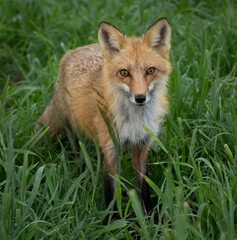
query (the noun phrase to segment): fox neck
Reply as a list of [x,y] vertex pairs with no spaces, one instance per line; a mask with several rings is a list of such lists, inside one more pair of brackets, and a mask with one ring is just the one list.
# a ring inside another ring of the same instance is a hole
[[151,142],[151,138],[143,126],[144,125],[149,129],[156,135],[158,132],[159,127],[159,123],[166,111],[159,102],[159,98],[162,92],[158,91],[154,92],[149,102],[142,106],[139,106],[131,102],[125,92],[118,89],[114,89],[113,94],[113,101],[110,108],[113,116],[113,123],[115,124],[120,141],[121,145],[128,144],[134,146],[150,144]]

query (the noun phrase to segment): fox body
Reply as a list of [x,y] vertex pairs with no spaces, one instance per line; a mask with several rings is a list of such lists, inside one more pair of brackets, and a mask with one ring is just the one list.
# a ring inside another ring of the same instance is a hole
[[[111,201],[114,193],[114,180],[112,176],[117,173],[118,155],[101,112],[108,118],[121,145],[128,145],[132,150],[132,161],[138,185],[141,191],[141,200],[147,212],[151,210],[148,184],[143,178],[146,173],[147,155],[152,140],[143,125],[150,129],[153,133],[158,134],[159,125],[168,108],[167,95],[167,87],[168,76],[171,71],[169,59],[171,29],[166,18],[161,18],[151,26],[145,34],[140,37],[127,37],[107,22],[101,22],[99,27],[98,36],[99,44],[93,44],[81,47],[67,52],[60,62],[58,78],[60,82],[56,83],[53,95],[38,121],[49,128],[49,134],[54,135],[60,133],[64,125],[69,125],[75,133],[77,126],[89,138],[94,134],[98,140],[101,149],[104,155],[103,166],[105,198],[107,206]],[[41,125],[37,124],[35,128],[39,129]]]

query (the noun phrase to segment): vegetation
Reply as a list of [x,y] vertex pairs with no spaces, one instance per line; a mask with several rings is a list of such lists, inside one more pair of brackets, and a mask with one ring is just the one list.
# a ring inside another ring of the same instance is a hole
[[[236,75],[237,63],[236,47],[237,41],[236,4],[234,0],[178,1],[157,1],[153,0],[141,1],[71,0],[67,1],[59,0],[0,0],[0,11],[0,149],[0,239],[90,239],[181,239],[210,239],[233,240],[237,238],[237,216],[236,212],[237,192],[237,79]],[[45,131],[35,134],[33,130],[34,124],[51,96],[57,76],[58,63],[65,52],[78,46],[97,42],[97,32],[99,21],[104,20],[110,22],[127,35],[141,35],[154,21],[163,16],[168,17],[172,28],[172,44],[171,59],[173,67],[169,85],[170,97],[170,110],[158,137],[154,136],[155,141],[149,155],[150,160],[148,182],[152,189],[152,201],[156,207],[150,217],[144,216],[139,203],[130,159],[131,155],[125,152],[121,154],[121,167],[117,182],[116,200],[120,217],[116,220],[111,219],[113,206],[105,210],[101,169],[102,159],[97,142],[81,138],[79,154],[70,132],[67,130],[67,140],[63,142],[59,136],[56,142],[52,142]],[[43,144],[36,144],[44,134],[47,139]],[[103,223],[107,214],[109,214],[108,225]],[[128,193],[122,198],[122,192]]]

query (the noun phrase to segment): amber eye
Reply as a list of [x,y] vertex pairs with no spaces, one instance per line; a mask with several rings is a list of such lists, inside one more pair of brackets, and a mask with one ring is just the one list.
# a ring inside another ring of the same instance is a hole
[[155,70],[155,68],[153,67],[151,67],[147,69],[146,74],[149,75],[154,74]]
[[126,77],[128,77],[130,75],[129,71],[125,70],[127,69],[124,69],[120,70],[120,72],[121,76]]

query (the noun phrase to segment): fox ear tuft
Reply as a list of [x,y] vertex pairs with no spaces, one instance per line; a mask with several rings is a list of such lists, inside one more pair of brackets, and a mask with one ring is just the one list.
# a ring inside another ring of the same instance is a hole
[[170,46],[171,33],[171,29],[168,21],[166,18],[162,18],[158,20],[148,29],[148,30],[145,35],[145,36],[144,40],[148,43],[149,47],[157,49],[164,46]]
[[110,53],[118,53],[123,47],[124,37],[122,33],[120,31],[110,24],[106,22],[101,22],[99,26],[98,37],[99,42],[102,49],[103,50],[109,50]]

